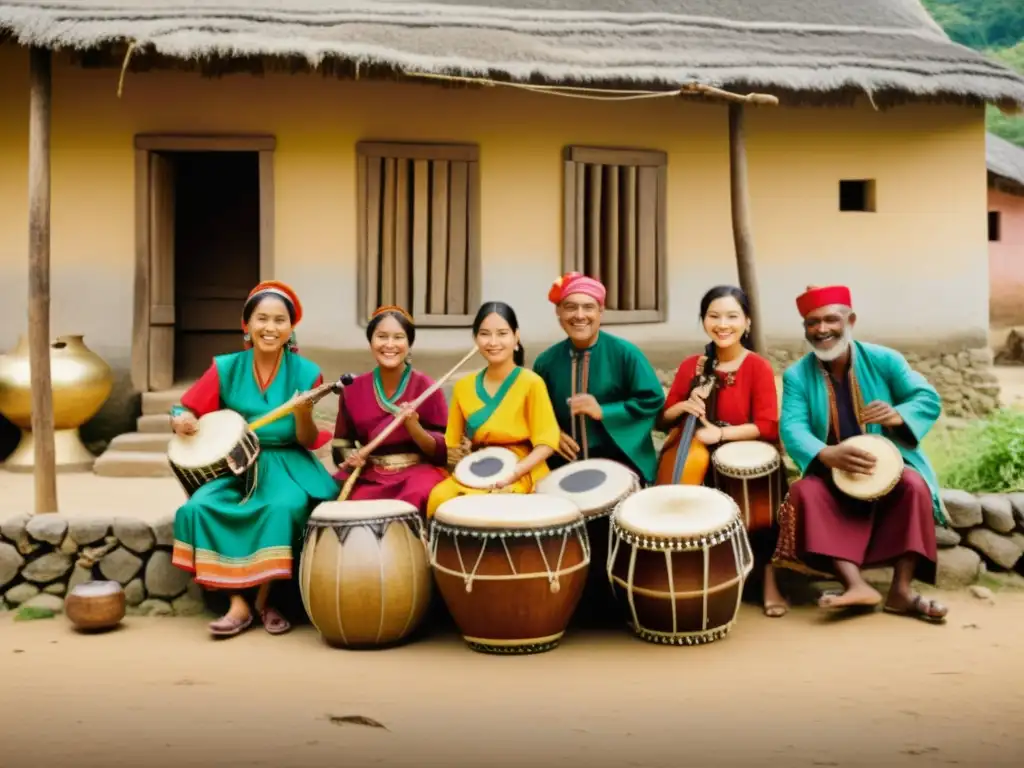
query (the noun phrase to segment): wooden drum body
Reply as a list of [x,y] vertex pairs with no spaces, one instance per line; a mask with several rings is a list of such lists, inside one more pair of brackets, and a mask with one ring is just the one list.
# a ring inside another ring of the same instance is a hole
[[253,470],[260,451],[259,439],[240,414],[231,410],[225,409],[209,413],[198,419],[198,430],[194,435],[186,436],[174,434],[168,444],[167,455],[171,469],[188,496],[192,496],[198,489],[211,480],[225,476],[245,477],[246,495],[252,492],[256,479]]
[[299,584],[304,606],[311,621],[329,645],[355,648],[388,646],[404,640],[421,624],[429,605],[432,585],[421,517],[414,505],[395,500],[366,500],[320,503],[309,518],[299,569]]
[[784,495],[785,470],[778,450],[767,442],[752,440],[727,443],[718,448],[712,456],[714,486],[731,497],[739,507],[741,517],[747,530],[754,531],[772,527],[777,519],[777,511]]
[[578,508],[568,500],[531,494],[492,494],[485,496],[462,496],[443,503],[433,517],[430,536],[430,561],[440,593],[467,644],[475,651],[500,654],[523,654],[547,651],[558,646],[581,596],[590,565],[590,549],[584,519]]
[[608,573],[613,589],[625,609],[627,622],[638,636],[650,642],[675,645],[693,645],[707,643],[724,637],[733,627],[739,608],[744,583],[753,566],[752,552],[736,503],[723,492],[702,486],[670,485],[642,489],[627,499],[612,518],[612,549],[608,562]]

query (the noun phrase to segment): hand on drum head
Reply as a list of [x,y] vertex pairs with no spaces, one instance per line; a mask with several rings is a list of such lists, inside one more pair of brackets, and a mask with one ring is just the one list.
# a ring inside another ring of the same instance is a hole
[[577,457],[580,450],[580,446],[571,436],[564,432],[560,433],[558,452],[566,461],[574,461]]
[[175,434],[183,436],[192,436],[198,432],[198,422],[195,416],[191,413],[184,413],[172,418],[171,423],[172,429]]
[[869,424],[873,423],[888,427],[895,427],[903,424],[903,420],[899,413],[889,404],[882,401],[876,401],[870,403],[862,410],[861,415],[864,424]]
[[491,488],[492,491],[501,492],[511,492],[511,487],[520,480],[525,473],[522,467],[517,464],[514,468],[512,473],[508,477],[498,481]]
[[843,471],[868,475],[873,473],[877,461],[873,454],[845,443],[840,443],[839,445],[827,446],[818,455],[819,460],[828,468]]

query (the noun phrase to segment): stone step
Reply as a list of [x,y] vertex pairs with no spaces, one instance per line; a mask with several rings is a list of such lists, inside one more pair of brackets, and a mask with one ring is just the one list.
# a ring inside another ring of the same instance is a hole
[[140,416],[137,420],[137,431],[140,433],[152,434],[157,433],[171,433],[170,420],[169,414],[151,414]]
[[146,392],[142,394],[142,415],[166,415],[171,407],[179,402],[186,389],[185,387],[181,387],[162,391],[152,392]]
[[107,450],[137,452],[158,453],[165,454],[172,435],[170,431],[149,433],[139,432],[121,434],[115,437],[109,446]]
[[173,476],[165,454],[141,451],[107,450],[96,460],[93,470],[96,475],[107,477],[117,477],[152,478]]

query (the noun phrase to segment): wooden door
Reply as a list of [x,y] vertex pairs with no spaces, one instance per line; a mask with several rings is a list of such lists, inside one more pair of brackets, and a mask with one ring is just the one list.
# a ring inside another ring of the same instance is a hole
[[176,191],[174,162],[167,156],[154,152],[149,154],[149,239],[150,270],[149,295],[148,386],[151,391],[171,388],[175,379],[175,225]]

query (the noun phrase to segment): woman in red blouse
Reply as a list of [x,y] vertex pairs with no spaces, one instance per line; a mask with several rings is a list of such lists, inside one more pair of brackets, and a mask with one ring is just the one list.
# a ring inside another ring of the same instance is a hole
[[[705,293],[700,305],[700,317],[705,331],[711,340],[702,354],[689,357],[681,363],[666,399],[659,426],[667,432],[689,413],[695,415],[707,424],[696,429],[695,437],[711,450],[727,441],[760,440],[779,446],[779,405],[774,373],[770,362],[750,349],[750,320],[749,301],[744,291],[732,286],[718,286]],[[763,567],[763,603],[765,616],[780,617],[788,613],[788,605],[779,591],[771,561],[777,537],[777,527],[750,533],[756,564]],[[692,390],[709,375],[716,375],[717,381],[706,401]],[[701,378],[696,373],[701,357],[705,358]]]

